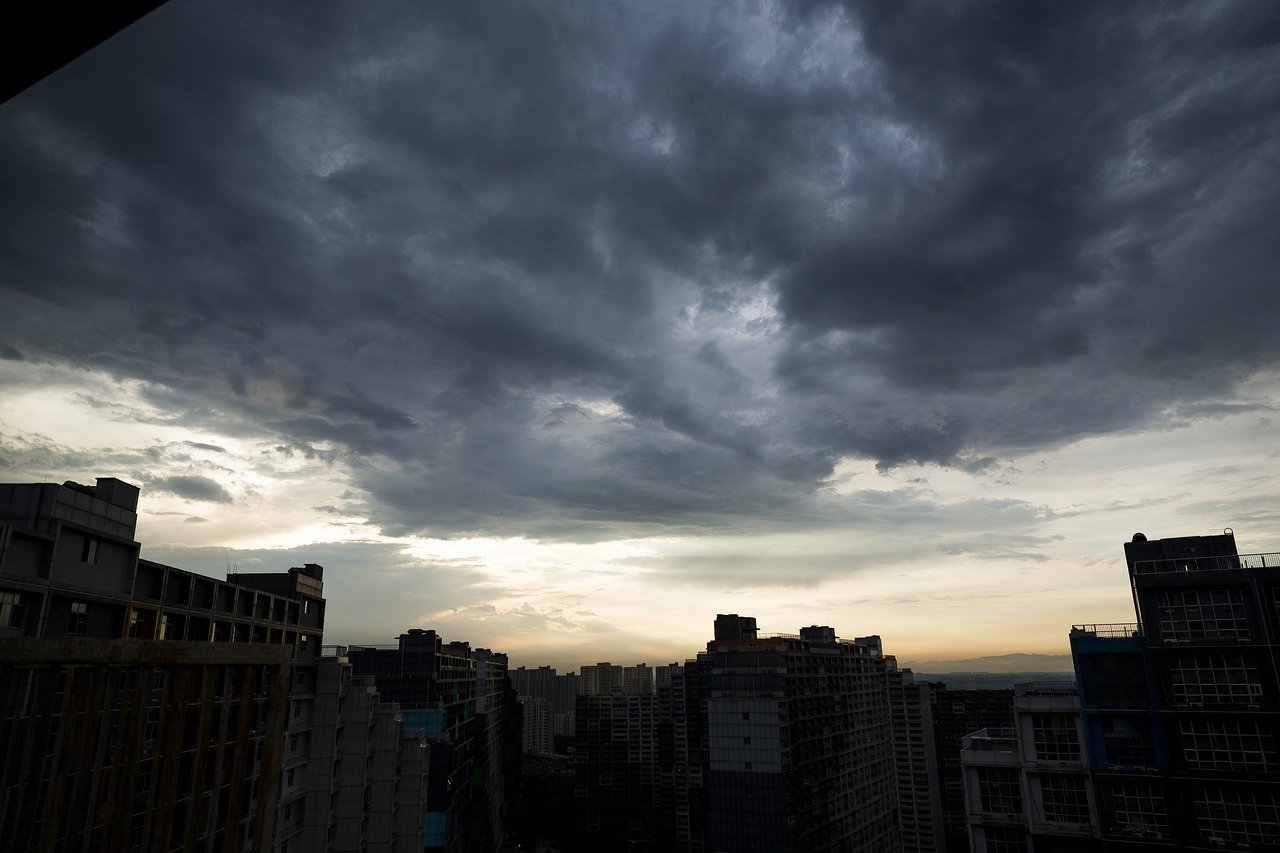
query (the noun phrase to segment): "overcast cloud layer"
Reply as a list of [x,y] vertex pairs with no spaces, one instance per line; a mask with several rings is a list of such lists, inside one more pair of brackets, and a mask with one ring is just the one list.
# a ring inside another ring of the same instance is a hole
[[[83,400],[113,418],[220,438],[159,443],[115,473],[215,509],[253,491],[222,439],[269,446],[276,465],[328,465],[349,488],[320,509],[389,536],[510,537],[571,542],[837,528],[882,512],[885,525],[921,519],[832,488],[840,465],[870,461],[884,474],[923,464],[989,477],[1086,438],[1129,434],[1274,408],[1280,290],[1280,7],[1269,3],[322,3],[295,5],[175,1],[0,109],[0,349],[8,395],[28,391],[58,370],[97,370],[129,388],[128,401],[86,390]],[[75,452],[35,436],[0,435],[0,472],[59,471]],[[679,563],[691,575],[720,576],[715,559]],[[1034,554],[1034,543],[1000,542],[1001,554]],[[800,583],[840,571],[837,559]]]

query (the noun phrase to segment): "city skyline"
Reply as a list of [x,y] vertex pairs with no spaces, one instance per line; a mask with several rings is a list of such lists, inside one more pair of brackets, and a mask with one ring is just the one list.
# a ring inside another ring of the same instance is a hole
[[387,644],[413,626],[509,654],[512,667],[681,662],[706,645],[716,613],[755,614],[764,633],[828,624],[844,637],[877,634],[902,661],[1066,651],[1072,623],[1133,620],[1122,546],[1139,530],[1152,539],[1234,531],[1242,553],[1280,552],[1280,350],[1273,344],[1280,212],[1280,11],[1240,1],[1209,6],[849,3],[308,6],[309,11],[175,0],[0,107],[0,482],[121,479],[141,487],[138,534],[144,558],[208,575],[325,565],[328,643]]

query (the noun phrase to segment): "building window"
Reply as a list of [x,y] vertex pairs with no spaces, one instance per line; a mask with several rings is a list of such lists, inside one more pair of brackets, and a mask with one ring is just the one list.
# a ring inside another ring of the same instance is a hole
[[1033,715],[1033,734],[1036,760],[1080,761],[1080,751],[1075,718],[1064,715],[1038,715]]
[[990,814],[1013,815],[1022,815],[1021,795],[1018,771],[1011,768],[980,768],[978,770],[979,793],[982,812]]
[[304,634],[299,634],[298,650],[301,652],[306,652],[308,648],[308,635]]
[[1166,640],[1184,640],[1249,637],[1249,631],[1242,591],[1237,589],[1220,589],[1216,590],[1183,590],[1166,592],[1156,599],[1162,637]]
[[1156,764],[1154,742],[1150,726],[1146,718],[1116,716],[1103,718],[1102,726],[1107,766],[1144,767],[1152,767]]
[[1028,853],[1028,845],[1025,832],[1021,829],[1009,827],[982,827],[988,853]]
[[96,564],[98,556],[99,546],[98,540],[86,537],[82,546],[82,551],[81,562],[88,564]]
[[75,635],[84,635],[87,631],[87,602],[71,602],[68,627],[68,633]]
[[1080,824],[1091,824],[1090,811],[1083,777],[1076,776],[1046,775],[1041,777],[1040,781],[1045,819],[1050,822]]
[[294,785],[295,781],[295,769],[292,768],[287,771],[286,778],[286,786],[290,786]]
[[1206,652],[1179,654],[1170,664],[1170,674],[1172,697],[1175,704],[1187,706],[1210,704],[1261,704],[1263,691],[1257,668],[1250,656],[1239,652]]
[[15,592],[2,592],[0,596],[0,628],[21,628],[23,621],[23,609],[20,594]]
[[1150,782],[1118,781],[1105,784],[1101,791],[1107,811],[1106,831],[1110,834],[1141,838],[1168,838],[1170,833],[1169,823],[1163,797],[1159,789]]
[[306,679],[306,675],[305,671],[301,670],[297,674],[297,684],[300,686],[304,686]]
[[1256,720],[1245,720],[1225,718],[1185,718],[1180,721],[1183,748],[1188,768],[1194,769],[1243,772],[1250,771],[1270,772],[1277,769],[1275,740],[1270,728]]
[[1201,840],[1219,839],[1218,843],[1224,842],[1243,845],[1272,845],[1280,834],[1280,812],[1274,792],[1264,789],[1238,788],[1207,784],[1195,799],[1194,809]]
[[751,743],[751,737],[747,736],[743,736],[743,744],[746,745],[750,745]]
[[1107,708],[1141,708],[1149,705],[1146,673],[1141,654],[1106,653],[1081,655],[1081,663],[1084,670],[1092,673],[1092,678],[1082,678],[1083,697],[1088,703]]
[[297,751],[299,743],[299,735],[297,734],[290,735],[289,746],[290,751],[295,752]]

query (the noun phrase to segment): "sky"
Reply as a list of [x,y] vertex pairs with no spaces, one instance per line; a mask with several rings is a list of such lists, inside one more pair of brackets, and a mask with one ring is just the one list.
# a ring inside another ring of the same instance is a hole
[[142,557],[210,574],[325,566],[326,643],[388,643],[415,625],[509,654],[512,665],[678,662],[706,646],[716,613],[755,615],[763,633],[826,623],[844,637],[881,634],[887,652],[914,662],[1012,653],[1064,654],[1071,624],[1134,621],[1121,544],[1131,538],[1234,533],[1242,553],[1280,552],[1280,5],[1254,2],[562,2],[261,4],[237,0],[174,0],[0,108],[0,481],[39,482],[118,477],[139,486]]

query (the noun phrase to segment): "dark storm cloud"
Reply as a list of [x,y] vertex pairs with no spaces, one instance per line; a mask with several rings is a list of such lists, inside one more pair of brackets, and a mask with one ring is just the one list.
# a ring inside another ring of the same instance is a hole
[[223,486],[208,478],[196,475],[186,475],[155,478],[145,482],[149,491],[171,494],[188,500],[206,502],[230,503],[234,500],[231,495]]
[[141,394],[171,420],[206,434],[265,438],[288,452],[346,463],[362,493],[362,513],[387,531],[590,538],[658,530],[734,530],[822,515],[823,483],[843,456],[873,458],[882,468],[923,461],[983,472],[1025,452],[1156,423],[1165,410],[1211,417],[1252,374],[1275,369],[1277,169],[1280,153],[1280,13],[1268,4],[819,3],[788,5],[311,4],[305,16],[272,7],[176,1],[0,109],[4,229],[0,231],[0,357],[60,362],[142,381]]

